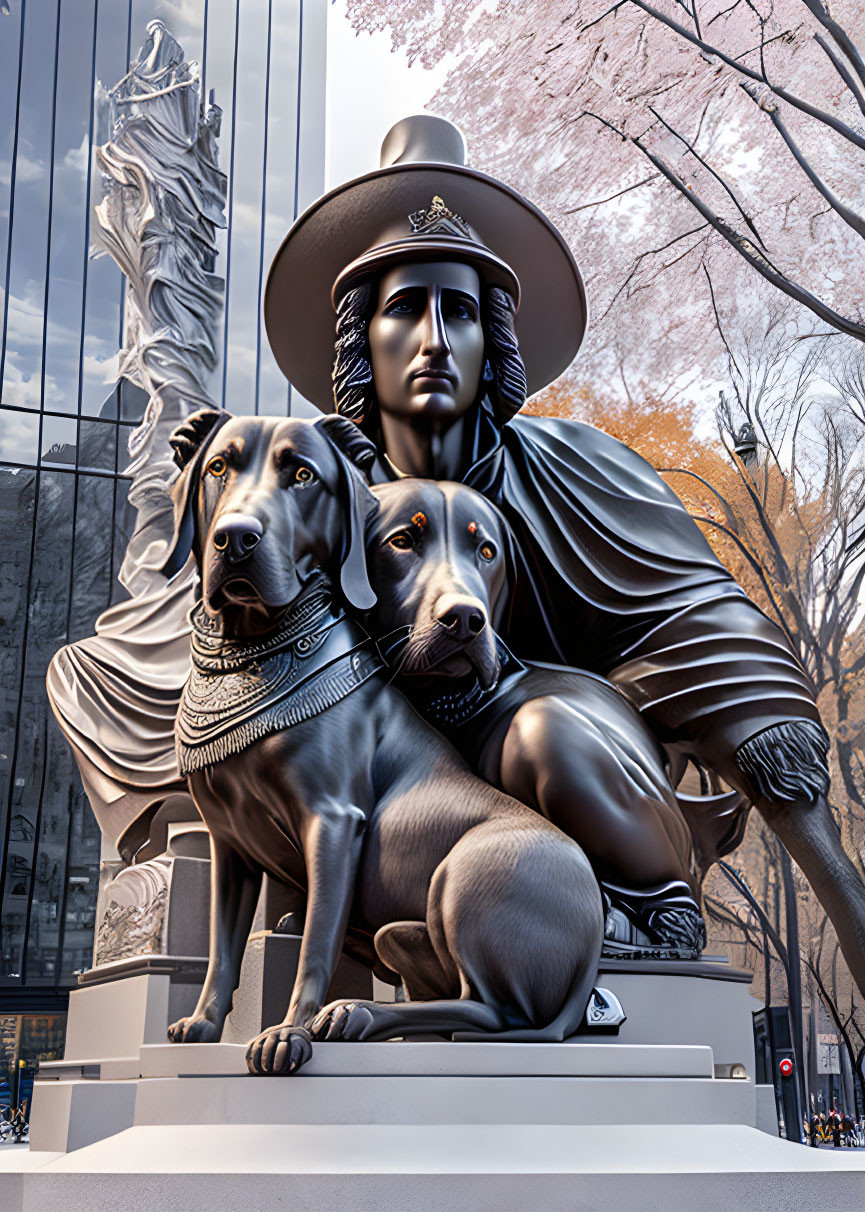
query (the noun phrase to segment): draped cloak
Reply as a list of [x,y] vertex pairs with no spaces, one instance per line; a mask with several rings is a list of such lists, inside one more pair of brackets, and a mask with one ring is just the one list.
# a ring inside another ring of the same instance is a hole
[[[748,795],[745,778],[733,760],[740,744],[775,724],[798,720],[820,721],[809,679],[782,632],[750,601],[719,561],[675,494],[643,458],[611,436],[578,421],[519,416],[500,426],[485,399],[477,411],[471,465],[462,479],[500,507],[514,530],[519,549],[512,608],[501,635],[517,657],[564,664],[602,674],[627,694],[671,755],[691,756]],[[97,621],[97,635],[61,649],[48,672],[48,690],[55,713],[74,750],[100,826],[112,837],[127,836],[122,851],[128,858],[143,839],[154,808],[183,790],[174,752],[173,720],[189,667],[187,613],[193,603],[195,579],[190,565],[161,592],[113,607]]]

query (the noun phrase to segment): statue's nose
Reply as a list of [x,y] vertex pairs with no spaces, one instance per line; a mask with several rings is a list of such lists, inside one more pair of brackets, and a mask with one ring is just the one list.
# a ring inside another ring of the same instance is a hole
[[436,612],[436,621],[448,629],[455,639],[469,641],[480,633],[486,625],[486,616],[479,603],[475,600],[454,595],[447,595],[438,602]]
[[263,526],[258,519],[250,515],[231,513],[223,516],[214,528],[212,536],[213,545],[229,563],[237,563],[248,558],[259,543],[263,534]]

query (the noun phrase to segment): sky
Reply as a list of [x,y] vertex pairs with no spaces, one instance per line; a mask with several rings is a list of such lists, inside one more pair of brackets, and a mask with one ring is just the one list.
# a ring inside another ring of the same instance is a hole
[[446,60],[429,72],[416,64],[409,68],[403,55],[391,52],[389,35],[385,33],[356,35],[346,19],[344,0],[338,0],[329,7],[328,24],[326,189],[378,167],[380,146],[387,131],[401,118],[421,111],[443,81],[449,66]]

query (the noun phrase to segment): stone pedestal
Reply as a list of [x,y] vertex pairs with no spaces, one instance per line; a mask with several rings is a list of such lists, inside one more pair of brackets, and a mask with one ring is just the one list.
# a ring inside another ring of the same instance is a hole
[[[89,1076],[66,1065],[49,1067],[35,1090],[33,1151],[0,1158],[0,1205],[7,1212],[62,1206],[64,1212],[181,1207],[190,1212],[242,1207],[438,1212],[619,1207],[643,1212],[745,1208],[792,1209],[859,1206],[865,1178],[865,1157],[808,1149],[756,1131],[755,1088],[750,1080],[717,1078],[711,1047],[703,1045],[648,1045],[599,1042],[552,1044],[416,1042],[320,1044],[300,1076],[256,1079],[246,1073],[243,1045],[147,1045],[139,1050],[136,1081],[114,1076],[111,1061]],[[63,1118],[70,1103],[94,1127],[70,1134]]]
[[[755,1085],[748,974],[708,960],[685,965],[604,961],[597,982],[619,997],[628,1016],[617,1036],[579,1037],[561,1044],[419,1041],[315,1044],[312,1061],[296,1076],[267,1079],[247,1074],[245,1036],[285,991],[270,985],[272,968],[288,983],[299,938],[263,934],[252,942],[244,972],[247,987],[233,1028],[244,1042],[172,1046],[158,1038],[172,994],[171,972],[154,970],[72,993],[70,1051],[65,1061],[42,1066],[34,1091],[30,1151],[0,1151],[0,1207],[7,1212],[63,1207],[66,1212],[117,1209],[119,1189],[124,1212],[179,1206],[194,1212],[238,1206],[487,1212],[526,1208],[593,1209],[611,1204],[641,1212],[762,1207],[777,1212],[789,1209],[859,1206],[865,1183],[865,1155],[809,1149],[761,1131],[771,1091]],[[133,1029],[154,1040],[129,1052]],[[114,1016],[137,1024],[124,1028],[105,1017],[110,1005]],[[743,1065],[749,1077],[731,1078],[731,1065]]]
[[[239,986],[222,1037],[224,1043],[246,1043],[267,1027],[282,1021],[288,1006],[296,972],[302,936],[262,932],[251,936],[245,951]],[[325,1001],[354,997],[368,1000],[374,997],[371,972],[348,957],[342,956]]]
[[135,1058],[142,1043],[165,1043],[168,1024],[194,1010],[206,971],[207,961],[204,957],[155,956],[121,961],[82,973],[79,987],[70,994],[64,1060],[79,1061],[100,1058]]

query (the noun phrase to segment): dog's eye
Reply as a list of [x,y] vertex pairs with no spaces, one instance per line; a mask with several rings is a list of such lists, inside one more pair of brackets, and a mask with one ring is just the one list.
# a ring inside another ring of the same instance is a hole
[[315,474],[308,466],[299,466],[295,473],[295,481],[301,483],[309,483],[315,479]]
[[398,550],[408,550],[413,548],[414,544],[412,536],[406,531],[402,531],[392,536],[388,541],[390,546]]
[[207,471],[215,477],[222,477],[225,473],[227,469],[227,464],[225,459],[221,457],[214,457],[207,466]]
[[480,546],[479,553],[482,559],[488,562],[493,560],[496,555],[496,547],[488,541]]

